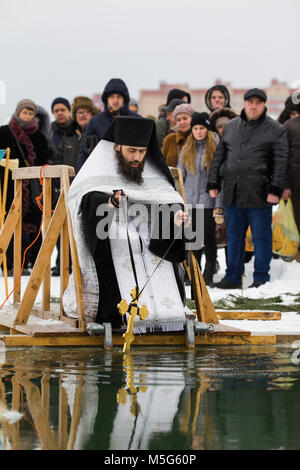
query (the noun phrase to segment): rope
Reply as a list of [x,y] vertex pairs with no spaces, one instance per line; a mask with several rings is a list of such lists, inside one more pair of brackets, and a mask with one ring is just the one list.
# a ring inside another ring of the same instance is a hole
[[[26,256],[27,251],[35,244],[39,237],[41,232],[44,219],[43,214],[41,220],[41,221],[38,233],[36,237],[33,241],[25,250],[23,254],[23,258],[20,272],[15,285],[10,293],[9,293],[4,301],[0,307],[0,311],[14,291],[15,291],[19,284],[21,279],[21,277],[24,267]],[[41,167],[39,180],[42,187],[42,191],[40,195],[35,198],[38,206],[42,213],[43,213],[43,206],[41,202],[41,200],[43,197],[43,182],[42,171],[44,167],[49,166],[51,165],[47,164],[46,164]],[[51,208],[51,213],[55,212]]]

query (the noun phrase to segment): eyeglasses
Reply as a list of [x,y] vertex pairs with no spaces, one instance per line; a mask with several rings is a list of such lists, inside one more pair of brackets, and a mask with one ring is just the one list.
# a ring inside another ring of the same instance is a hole
[[77,113],[75,114],[80,115],[86,115],[90,113],[90,111],[86,110],[82,110],[84,111],[77,111]]
[[36,114],[32,111],[29,111],[23,110],[19,113],[21,114],[30,116],[34,116]]

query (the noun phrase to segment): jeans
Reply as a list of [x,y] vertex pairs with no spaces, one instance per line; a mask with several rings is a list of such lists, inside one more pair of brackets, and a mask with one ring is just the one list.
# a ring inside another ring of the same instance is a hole
[[250,224],[254,246],[254,254],[255,258],[254,265],[254,272],[253,279],[264,283],[270,280],[269,272],[270,264],[272,257],[272,207],[262,208],[238,208],[234,204],[225,208],[227,231],[228,263],[225,278],[231,282],[240,284],[244,270],[245,250],[245,238],[247,229]]

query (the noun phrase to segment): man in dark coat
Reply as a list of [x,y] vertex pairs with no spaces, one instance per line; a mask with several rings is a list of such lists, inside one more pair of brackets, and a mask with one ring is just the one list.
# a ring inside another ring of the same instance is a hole
[[103,112],[92,118],[87,127],[81,140],[80,151],[77,166],[77,170],[78,172],[90,154],[97,144],[103,137],[105,133],[112,124],[116,116],[137,116],[137,113],[129,110],[128,107],[130,98],[127,87],[123,80],[117,78],[113,78],[108,82],[103,91],[102,98],[105,108]]
[[286,132],[283,126],[268,116],[265,104],[267,97],[263,90],[253,89],[247,91],[244,96],[245,106],[240,116],[229,121],[224,128],[224,133],[216,152],[209,175],[208,188],[211,197],[216,197],[222,185],[227,227],[228,251],[228,265],[225,277],[216,287],[228,289],[241,287],[244,267],[245,239],[246,231],[249,224],[251,228],[255,251],[254,276],[252,287],[256,287],[269,281],[269,269],[272,256],[272,205],[278,203],[284,189],[288,156],[288,145]]
[[56,97],[52,102],[51,106],[51,110],[54,116],[55,120],[51,124],[51,129],[50,136],[55,149],[61,145],[64,134],[67,127],[71,121],[71,107],[69,102],[66,98],[62,97]]
[[[184,287],[180,280],[179,263],[185,260],[185,242],[181,233],[185,215],[183,211],[183,200],[175,189],[172,177],[159,149],[156,138],[155,125],[154,120],[128,116],[116,117],[114,123],[94,150],[75,178],[68,194],[68,202],[79,256],[86,316],[89,322],[110,322],[114,328],[119,328],[123,322],[116,305],[123,299],[130,303],[130,291],[138,284],[140,289],[144,288],[141,301],[147,305],[150,316],[142,322],[137,319],[139,331],[157,328],[172,331],[183,329],[185,320],[184,309]],[[70,296],[71,288],[64,296],[65,311],[72,315],[74,307],[74,294]],[[174,211],[160,218],[156,210],[168,210],[171,204]],[[121,188],[126,196],[126,202],[121,201]],[[151,275],[163,256],[163,261],[153,275]],[[161,226],[160,221],[168,226],[166,232]],[[133,212],[138,208],[138,213]],[[151,278],[151,282],[145,284]]]
[[[287,131],[289,146],[289,157],[287,183],[288,188],[284,192],[283,198],[286,199],[291,198],[293,206],[295,221],[300,234],[300,104],[294,104],[295,110],[297,116],[284,122],[284,126]],[[300,263],[300,246],[298,252],[295,258]]]

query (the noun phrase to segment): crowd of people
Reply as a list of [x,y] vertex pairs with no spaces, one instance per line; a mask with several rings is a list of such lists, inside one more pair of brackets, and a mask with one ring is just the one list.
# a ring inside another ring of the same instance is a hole
[[[192,222],[198,205],[204,205],[204,227],[203,248],[196,250],[195,254],[207,285],[224,289],[241,287],[245,260],[245,236],[250,225],[254,246],[254,270],[252,288],[268,282],[270,264],[272,257],[272,208],[282,199],[291,198],[296,223],[300,233],[300,104],[295,104],[289,96],[277,121],[268,115],[267,106],[268,97],[264,91],[256,88],[248,90],[244,96],[244,108],[239,114],[231,108],[229,91],[224,85],[215,85],[208,90],[205,97],[205,109],[195,109],[191,95],[184,90],[172,89],[158,110],[158,116],[148,116],[154,123],[158,146],[167,166],[180,168],[183,178],[186,200],[192,211]],[[19,102],[8,124],[0,126],[0,149],[11,148],[11,158],[19,159],[19,167],[53,164],[63,164],[72,166],[78,175],[99,142],[104,139],[117,117],[122,116],[140,118],[138,101],[131,98],[124,80],[112,78],[106,85],[102,93],[103,112],[86,96],[76,96],[71,104],[66,97],[57,97],[51,102],[52,121],[45,109],[30,99],[24,99]],[[33,187],[28,179],[23,181],[22,219],[22,245],[24,250],[36,236],[41,222],[41,213],[34,208]],[[218,283],[214,283],[213,277],[218,268],[217,251],[219,245],[218,232],[221,226],[225,231],[225,247],[227,268],[225,277]],[[28,254],[23,274],[29,274],[38,253],[40,243],[36,243]],[[7,213],[13,199],[14,185],[9,174],[6,208]],[[11,243],[7,251],[8,274],[13,274],[13,247]],[[52,275],[59,275],[59,256],[56,265],[52,270]],[[4,167],[0,166],[1,184],[4,177]],[[300,249],[294,259],[300,262]],[[203,255],[205,255],[205,266],[201,266]]]

